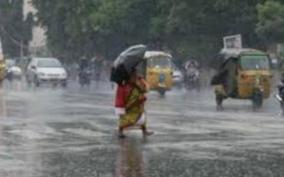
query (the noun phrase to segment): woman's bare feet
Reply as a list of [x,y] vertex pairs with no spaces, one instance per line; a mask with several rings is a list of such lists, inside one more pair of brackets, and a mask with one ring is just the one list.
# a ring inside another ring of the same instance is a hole
[[126,138],[126,137],[123,132],[124,131],[120,129],[118,133],[118,137],[122,139]]
[[143,126],[142,124],[141,129],[143,133],[143,136],[150,136],[154,134],[154,132],[148,131],[146,126],[144,124]]

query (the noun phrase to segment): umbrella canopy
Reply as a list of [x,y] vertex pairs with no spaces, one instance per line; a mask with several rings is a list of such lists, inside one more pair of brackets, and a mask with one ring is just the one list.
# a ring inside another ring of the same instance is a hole
[[125,80],[126,82],[130,77],[130,75],[134,68],[140,63],[144,60],[144,56],[147,49],[148,48],[144,45],[136,45],[130,47],[119,55],[119,57],[115,60],[114,65],[115,66],[112,69],[110,81],[115,82],[118,84],[122,84]]
[[147,49],[148,48],[144,45],[141,44],[139,45],[132,46],[127,49],[119,55],[119,57],[115,60],[114,65],[115,68],[119,67],[120,65],[124,65],[123,66],[128,73],[129,75],[133,69],[134,68],[140,63],[144,60],[144,56]]

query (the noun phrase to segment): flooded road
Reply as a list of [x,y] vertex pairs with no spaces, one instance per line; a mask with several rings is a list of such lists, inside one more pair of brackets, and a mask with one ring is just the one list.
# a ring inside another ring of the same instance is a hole
[[117,121],[112,107],[113,99],[113,94],[109,84],[97,88],[81,89],[75,84],[71,84],[66,90],[45,88],[35,89],[13,89],[6,87],[0,90],[0,176],[7,177],[156,177],[284,177],[284,118],[279,115],[280,110],[277,102],[273,99],[267,101],[261,111],[253,113],[250,102],[229,100],[224,103],[225,108],[224,112],[216,112],[213,91],[209,89],[198,92],[187,92],[183,90],[175,90],[169,93],[163,100],[155,93],[150,93],[150,99],[147,105],[147,114],[149,127],[156,134],[146,139],[142,137],[139,131],[127,132],[127,138],[123,140],[117,139]]

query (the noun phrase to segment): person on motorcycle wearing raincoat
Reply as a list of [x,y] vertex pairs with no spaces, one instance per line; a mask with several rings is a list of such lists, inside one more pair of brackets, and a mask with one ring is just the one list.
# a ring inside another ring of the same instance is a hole
[[188,61],[187,63],[186,61],[185,68],[185,72],[186,78],[193,77],[195,78],[193,79],[197,79],[199,78],[199,74],[200,74],[198,69],[198,65],[197,62],[193,61]]
[[89,67],[89,63],[87,59],[84,57],[80,60],[79,65],[79,71],[82,71],[88,68]]
[[281,108],[281,113],[283,117],[284,115],[284,73],[282,73],[281,76],[280,83],[278,85],[278,93],[275,95],[277,100],[279,101]]
[[90,65],[88,60],[84,57],[80,60],[79,65],[79,73],[78,78],[79,76],[79,82],[81,86],[88,85],[90,85],[91,79],[90,75],[91,75],[90,69]]
[[278,85],[278,92],[279,96],[283,97],[284,99],[284,73],[282,73],[281,76],[280,83]]

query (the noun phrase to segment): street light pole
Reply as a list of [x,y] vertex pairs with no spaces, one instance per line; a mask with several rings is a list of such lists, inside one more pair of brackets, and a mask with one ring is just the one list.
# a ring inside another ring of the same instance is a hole
[[22,59],[24,54],[23,47],[23,40],[21,40],[20,45],[20,58]]

